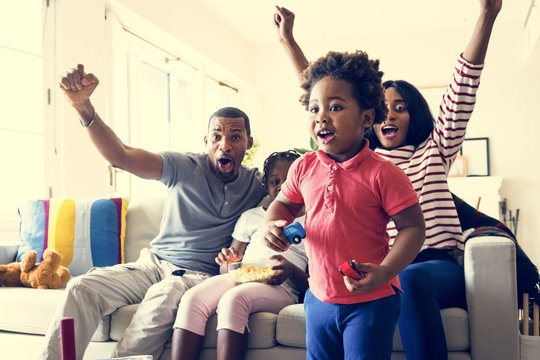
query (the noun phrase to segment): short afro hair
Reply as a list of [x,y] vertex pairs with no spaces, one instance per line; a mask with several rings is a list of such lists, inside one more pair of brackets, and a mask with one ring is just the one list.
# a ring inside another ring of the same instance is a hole
[[311,64],[302,74],[303,80],[302,89],[306,92],[301,96],[300,101],[305,108],[308,109],[309,100],[313,86],[321,79],[328,76],[350,83],[353,91],[353,96],[362,108],[367,109],[373,108],[375,112],[375,123],[382,122],[386,116],[387,112],[382,84],[383,72],[379,70],[379,60],[375,60],[369,59],[368,55],[363,51],[358,50],[353,53],[331,51]]
[[234,107],[225,107],[219,109],[212,114],[209,119],[208,124],[208,129],[212,121],[212,118],[216,117],[233,118],[243,118],[246,130],[247,137],[251,136],[250,122],[249,118],[246,113],[239,109]]

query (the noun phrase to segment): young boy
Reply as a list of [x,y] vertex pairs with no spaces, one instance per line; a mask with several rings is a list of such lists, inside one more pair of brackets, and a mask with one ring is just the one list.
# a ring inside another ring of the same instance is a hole
[[[307,154],[292,165],[286,182],[276,200],[270,205],[265,218],[267,226],[265,237],[268,246],[277,251],[285,251],[289,245],[280,230],[295,218],[302,207],[306,210],[306,251],[309,259],[310,287],[305,298],[308,359],[364,358],[369,359],[390,359],[393,335],[399,312],[398,273],[413,260],[423,243],[425,236],[425,224],[416,194],[407,176],[395,165],[375,155],[364,138],[364,133],[376,121],[383,119],[386,113],[378,61],[370,60],[365,52],[358,51],[352,54],[331,52],[314,63],[303,73],[303,94],[301,101],[310,114],[310,132],[318,147],[318,151]],[[389,252],[387,224],[391,219],[396,223],[398,233],[393,249]],[[339,266],[350,261],[360,280],[339,273]]]

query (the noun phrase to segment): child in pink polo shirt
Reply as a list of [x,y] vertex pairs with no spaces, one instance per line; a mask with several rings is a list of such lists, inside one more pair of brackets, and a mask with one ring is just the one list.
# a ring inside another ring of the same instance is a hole
[[[407,176],[397,166],[373,153],[363,133],[375,122],[384,119],[386,112],[378,60],[371,60],[363,51],[352,53],[330,52],[312,64],[303,74],[303,94],[301,101],[309,112],[311,136],[318,146],[318,150],[303,156],[291,166],[287,180],[277,198],[272,202],[265,216],[267,227],[265,237],[268,246],[277,251],[284,251],[290,246],[280,230],[293,220],[304,205],[306,213],[305,227],[307,234],[305,245],[309,261],[310,277],[310,288],[305,297],[307,359],[390,359],[393,335],[399,313],[399,283],[397,274],[412,261],[422,246],[425,236],[424,218],[415,192]],[[359,281],[338,272],[339,265],[350,261],[357,272],[363,276]],[[389,252],[389,237],[385,228],[391,219],[399,230],[393,247]]]

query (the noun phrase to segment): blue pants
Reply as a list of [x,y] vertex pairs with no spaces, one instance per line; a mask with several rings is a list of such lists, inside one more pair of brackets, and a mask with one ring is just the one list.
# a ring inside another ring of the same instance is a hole
[[403,292],[401,296],[401,309],[398,324],[407,360],[447,360],[447,347],[440,309],[451,307],[466,308],[464,270],[457,262],[444,251],[438,250],[430,251],[425,249],[413,263],[408,266],[400,273],[399,277]]
[[392,342],[400,307],[400,295],[396,294],[369,302],[354,304],[336,304],[321,302],[308,290],[306,294],[304,304],[306,316],[306,343],[308,360],[334,360],[338,359],[357,360],[390,360],[392,351]]

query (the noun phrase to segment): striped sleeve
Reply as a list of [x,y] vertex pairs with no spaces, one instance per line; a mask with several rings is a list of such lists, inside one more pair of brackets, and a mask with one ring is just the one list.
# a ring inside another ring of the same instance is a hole
[[476,93],[478,89],[480,81],[480,76],[484,65],[474,65],[466,61],[460,55],[454,69],[453,76],[447,88],[439,108],[439,113],[436,120],[435,129],[433,133],[433,140],[437,145],[442,156],[447,172],[453,162],[458,154],[463,142],[465,136],[467,124],[472,114],[476,100]]

